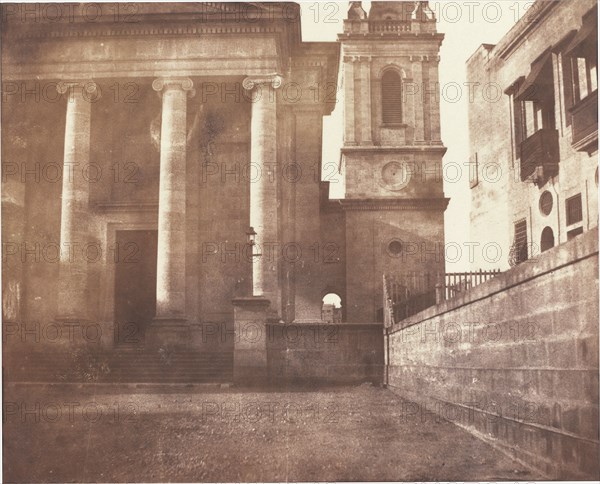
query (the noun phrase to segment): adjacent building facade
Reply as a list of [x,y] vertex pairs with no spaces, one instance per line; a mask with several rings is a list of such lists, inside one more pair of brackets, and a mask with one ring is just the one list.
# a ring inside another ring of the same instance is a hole
[[597,154],[598,146],[597,71],[597,2],[593,0],[572,2],[536,1],[524,16],[497,45],[482,45],[467,62],[468,80],[475,90],[475,101],[469,104],[469,126],[471,153],[471,241],[483,247],[474,263],[475,269],[500,267],[504,269],[532,258],[544,251],[598,226],[598,206],[597,201],[598,179]]

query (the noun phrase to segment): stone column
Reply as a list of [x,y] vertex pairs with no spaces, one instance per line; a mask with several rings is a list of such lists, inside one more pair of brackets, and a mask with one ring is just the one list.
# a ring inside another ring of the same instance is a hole
[[161,126],[158,231],[157,281],[156,294],[156,318],[150,328],[149,339],[156,343],[186,343],[187,333],[185,298],[186,264],[185,258],[186,176],[187,97],[194,94],[192,81],[188,78],[160,78],[153,81],[152,88],[162,95],[162,119]]
[[91,103],[97,99],[97,85],[92,81],[61,81],[57,87],[60,94],[67,94],[67,107],[65,133],[62,190],[60,236],[60,259],[58,289],[58,309],[57,320],[68,322],[82,322],[88,320],[87,275],[87,262],[83,256],[83,248],[88,241],[89,191],[89,183],[83,176],[85,168],[89,165],[90,144]]
[[262,254],[253,264],[253,296],[263,296],[273,303],[277,302],[279,278],[279,254],[282,248],[278,246],[278,209],[277,186],[278,179],[276,125],[276,98],[274,90],[281,85],[282,79],[278,74],[258,77],[248,77],[243,82],[243,87],[252,92],[251,149],[252,178],[250,182],[250,225],[256,230],[255,249]]

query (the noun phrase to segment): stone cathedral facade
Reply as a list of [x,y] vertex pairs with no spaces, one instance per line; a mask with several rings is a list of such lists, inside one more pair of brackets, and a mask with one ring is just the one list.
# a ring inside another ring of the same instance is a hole
[[[359,2],[351,2],[338,42],[302,42],[298,3],[126,4],[135,6],[93,11],[74,5],[63,11],[42,3],[29,10],[19,5],[3,6],[2,181],[3,303],[4,321],[94,325],[102,329],[102,343],[110,348],[137,336],[147,344],[174,343],[200,348],[207,342],[201,333],[205,322],[223,322],[228,331],[250,314],[264,320],[302,323],[320,321],[324,294],[340,295],[344,323],[373,323],[379,319],[382,306],[382,277],[385,272],[432,274],[443,272],[443,216],[448,200],[444,197],[441,170],[444,147],[440,138],[438,55],[442,39],[427,2],[373,2],[368,17]],[[343,199],[330,199],[328,182],[320,175],[324,120],[336,107],[344,110],[344,142],[339,164],[347,190]]]

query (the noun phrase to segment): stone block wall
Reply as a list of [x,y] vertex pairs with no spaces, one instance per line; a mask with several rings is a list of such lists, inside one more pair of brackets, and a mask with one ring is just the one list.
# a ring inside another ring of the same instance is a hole
[[322,383],[333,384],[371,382],[379,384],[382,380],[383,368],[383,333],[381,324],[356,324],[344,323],[338,324],[316,323],[286,324],[273,323],[267,325],[267,359],[269,379],[277,384],[286,383]]
[[414,419],[426,418],[432,412],[454,422],[512,457],[554,479],[597,479],[599,475],[598,371],[598,233],[594,230],[548,251],[455,298],[428,309],[391,327],[387,335],[388,361],[387,383],[390,389],[416,403],[409,413]]

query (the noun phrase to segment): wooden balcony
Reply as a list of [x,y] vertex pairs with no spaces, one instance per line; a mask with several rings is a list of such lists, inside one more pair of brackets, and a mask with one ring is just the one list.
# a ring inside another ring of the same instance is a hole
[[542,168],[543,178],[547,178],[558,174],[559,162],[559,154],[558,131],[553,129],[541,129],[525,140],[521,144],[521,181],[539,178],[535,175],[540,173],[538,167]]
[[572,145],[575,150],[591,152],[597,148],[598,144],[598,92],[596,90],[578,103],[569,110],[572,116]]

